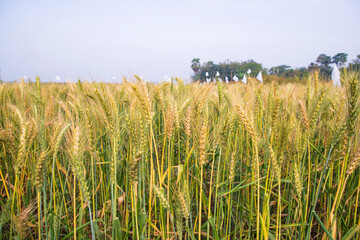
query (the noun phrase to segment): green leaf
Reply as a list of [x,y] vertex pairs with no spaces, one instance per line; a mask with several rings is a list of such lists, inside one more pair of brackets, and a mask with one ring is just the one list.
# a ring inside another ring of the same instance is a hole
[[113,226],[113,230],[115,233],[115,239],[122,239],[122,235],[120,222],[118,218],[117,217],[114,219]]
[[317,215],[315,211],[312,211],[313,215],[315,216],[319,223],[321,227],[325,232],[331,240],[333,240],[333,237],[332,236],[321,220],[318,215]]
[[216,240],[220,240],[219,239],[218,233],[216,227],[214,223],[214,218],[212,216],[207,220],[209,221],[212,228],[213,229],[212,234],[214,235],[213,238],[214,236]]
[[257,181],[257,180],[250,183],[243,185],[241,184],[244,182],[242,182],[236,186],[232,189],[220,192],[217,195],[217,197],[226,195],[240,190],[243,188],[250,186],[257,182]]
[[[90,225],[90,222],[88,222],[76,228],[76,230],[77,232],[81,230],[87,226],[88,225]],[[63,236],[62,240],[65,240],[73,236],[74,234],[74,230],[72,231],[64,237]],[[99,220],[96,220],[97,223]]]
[[360,230],[360,225],[354,225],[353,227],[349,229],[347,233],[343,236],[342,240],[347,240],[352,239],[355,234]]

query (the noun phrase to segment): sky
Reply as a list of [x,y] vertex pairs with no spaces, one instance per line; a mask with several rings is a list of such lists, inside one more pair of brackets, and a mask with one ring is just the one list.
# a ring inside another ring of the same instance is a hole
[[130,1],[114,0],[93,1],[89,0],[31,0],[0,0],[0,64],[2,80],[11,81],[27,76],[33,79],[38,74],[42,81],[90,80],[107,81],[120,81],[123,76],[130,77],[134,74],[142,76],[150,81],[161,81],[166,76],[178,76],[185,79],[192,75],[191,64],[192,58],[200,58],[201,63],[209,61],[219,62],[227,60],[240,61],[251,59],[263,64],[267,68],[283,64],[295,67],[307,66],[322,53],[332,56],[340,52],[349,53],[348,59],[352,61],[360,52],[360,0],[354,0],[218,0],[146,1],[134,0]]

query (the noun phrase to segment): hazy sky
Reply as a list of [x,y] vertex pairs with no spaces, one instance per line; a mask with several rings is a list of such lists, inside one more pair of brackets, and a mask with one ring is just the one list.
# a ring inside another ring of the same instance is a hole
[[142,75],[151,80],[162,80],[165,75],[171,76],[176,75],[186,78],[192,74],[190,61],[195,57],[200,58],[201,62],[212,60],[216,62],[227,60],[238,61],[252,59],[268,67],[284,64],[294,67],[307,66],[322,52],[332,56],[339,52],[348,52],[350,60],[360,53],[360,0],[227,0],[217,1],[213,0],[151,1],[116,1],[64,0],[60,1],[48,0],[0,0],[0,67],[3,80],[14,80],[26,75],[34,78],[38,73],[43,81],[54,80],[58,75],[63,80],[70,78],[74,80],[78,78],[85,79],[112,80],[114,75],[117,79],[134,74]]

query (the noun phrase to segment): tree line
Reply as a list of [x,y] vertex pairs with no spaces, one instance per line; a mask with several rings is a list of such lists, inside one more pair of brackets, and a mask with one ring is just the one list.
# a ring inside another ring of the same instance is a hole
[[191,62],[191,67],[193,71],[192,79],[195,81],[205,82],[208,77],[212,79],[216,77],[216,73],[220,75],[218,77],[224,80],[233,81],[234,76],[241,79],[247,73],[248,69],[251,69],[250,77],[254,77],[261,71],[264,76],[274,76],[294,80],[300,80],[308,77],[311,72],[318,71],[323,79],[330,79],[332,71],[332,64],[336,64],[339,69],[345,69],[360,70],[360,53],[355,59],[348,63],[348,54],[344,53],[338,53],[332,57],[325,54],[320,54],[315,61],[310,63],[308,67],[291,68],[289,65],[283,65],[275,66],[268,69],[263,67],[262,64],[251,59],[244,61],[233,61],[227,60],[223,62],[215,63],[212,61],[201,63],[199,58],[193,58]]

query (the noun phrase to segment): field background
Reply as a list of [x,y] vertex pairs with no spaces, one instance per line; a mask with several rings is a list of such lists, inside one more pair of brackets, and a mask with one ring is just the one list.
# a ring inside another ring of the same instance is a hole
[[225,239],[358,239],[360,226],[359,203],[360,180],[358,167],[360,160],[358,119],[359,103],[359,73],[346,71],[343,76],[343,87],[338,88],[320,80],[316,74],[310,76],[307,84],[294,83],[282,85],[275,83],[261,84],[255,79],[249,79],[248,86],[241,83],[184,84],[180,78],[169,83],[153,84],[144,82],[138,77],[120,84],[89,83],[85,82],[60,84],[26,83],[0,83],[0,239]]

